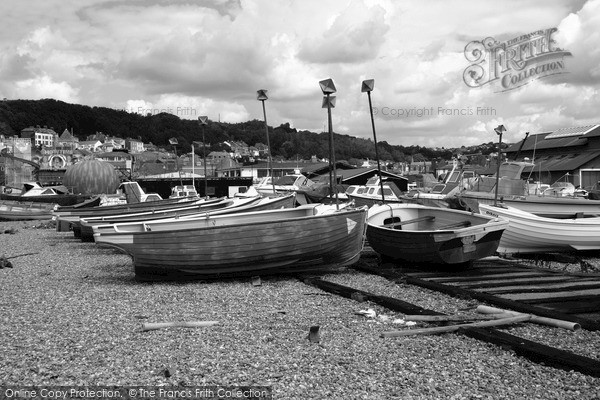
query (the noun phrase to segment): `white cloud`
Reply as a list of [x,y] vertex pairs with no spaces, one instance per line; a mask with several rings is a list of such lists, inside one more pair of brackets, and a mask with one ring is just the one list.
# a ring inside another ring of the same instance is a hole
[[43,76],[39,77],[15,82],[13,89],[8,95],[11,97],[20,98],[34,99],[51,98],[71,103],[75,103],[79,102],[79,98],[77,89],[73,88],[66,82],[54,82],[49,76]]
[[[506,140],[520,140],[526,130],[533,132],[599,121],[600,94],[600,0],[562,0],[550,3],[540,0],[485,2],[431,0],[425,3],[417,1],[359,0],[329,2],[290,0],[286,3],[251,0],[235,1],[167,1],[49,0],[32,7],[24,2],[12,0],[0,2],[3,23],[0,27],[0,97],[40,98],[51,97],[71,102],[117,108],[170,109],[174,115],[193,119],[200,115],[233,123],[262,117],[262,109],[256,99],[256,89],[270,89],[267,110],[269,124],[276,126],[287,122],[299,129],[323,130],[326,118],[317,81],[331,76],[338,88],[337,105],[333,112],[335,131],[361,137],[372,137],[366,94],[359,92],[362,79],[374,78],[376,83],[372,104],[380,109],[431,109],[431,114],[419,116],[380,115],[376,117],[377,138],[395,144],[451,147],[497,140],[492,128],[503,122],[509,129]],[[462,53],[467,42],[492,37],[501,40],[557,26],[556,43],[574,55],[566,59],[568,74],[540,80],[512,92],[496,93],[489,87],[468,88],[461,78],[468,62]],[[473,110],[472,115],[447,115],[438,109]]]

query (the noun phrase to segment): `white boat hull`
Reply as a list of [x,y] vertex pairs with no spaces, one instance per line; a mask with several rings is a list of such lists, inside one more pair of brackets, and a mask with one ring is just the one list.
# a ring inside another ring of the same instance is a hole
[[509,225],[502,236],[498,249],[498,253],[526,253],[549,252],[580,250],[600,250],[600,217],[568,219],[564,218],[552,218],[542,217],[513,207],[479,204],[480,213],[485,215],[504,218],[509,221]]

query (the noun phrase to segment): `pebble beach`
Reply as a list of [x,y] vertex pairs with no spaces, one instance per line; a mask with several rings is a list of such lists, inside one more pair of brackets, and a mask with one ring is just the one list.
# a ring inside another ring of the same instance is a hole
[[[381,332],[433,326],[425,323],[407,327],[402,315],[368,302],[360,302],[326,293],[293,277],[261,277],[260,285],[248,278],[209,281],[141,283],[135,280],[130,256],[75,239],[71,232],[57,232],[50,221],[0,222],[0,252],[13,266],[0,269],[0,355],[1,387],[66,386],[89,388],[100,386],[137,386],[182,388],[214,386],[267,388],[275,399],[600,399],[600,379],[577,372],[557,369],[532,362],[508,350],[455,333],[382,338]],[[455,298],[351,270],[344,270],[323,276],[327,280],[399,299],[447,314],[471,314],[480,302]],[[572,331],[529,323],[523,323],[497,329],[600,361],[600,333],[583,330]],[[195,328],[171,327],[147,331],[141,328],[147,323],[215,321],[215,325]],[[319,326],[318,340],[308,340],[309,328]],[[375,312],[374,318],[359,313],[369,309]]]

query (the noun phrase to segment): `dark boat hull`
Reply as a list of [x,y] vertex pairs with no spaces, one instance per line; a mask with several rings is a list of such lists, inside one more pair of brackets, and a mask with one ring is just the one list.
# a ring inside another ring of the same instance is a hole
[[5,200],[25,202],[48,203],[58,204],[60,206],[71,206],[88,200],[91,196],[72,194],[47,195],[35,196],[29,196],[13,195],[4,193],[0,193],[0,200]]
[[508,226],[508,222],[467,212],[409,204],[397,204],[376,207],[370,210],[367,231],[367,238],[370,245],[376,252],[387,258],[421,265],[426,264],[445,265],[462,264],[492,255],[496,252],[503,233]]

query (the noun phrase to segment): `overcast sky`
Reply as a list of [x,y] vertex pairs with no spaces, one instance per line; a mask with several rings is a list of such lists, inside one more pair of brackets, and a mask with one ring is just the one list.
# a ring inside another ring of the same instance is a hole
[[[334,132],[360,137],[373,137],[367,95],[361,92],[361,81],[374,78],[373,102],[377,139],[392,144],[455,147],[498,140],[492,129],[503,123],[507,130],[502,140],[510,142],[521,140],[526,132],[537,133],[568,127],[600,123],[600,0],[511,0],[507,1],[465,0],[342,0],[328,1],[306,0],[171,0],[1,0],[0,11],[0,98],[17,99],[53,98],[67,102],[146,113],[164,111],[192,120],[204,114],[214,121],[237,122],[263,118],[261,103],[255,99],[257,89],[268,89],[267,114],[268,124],[275,126],[288,122],[298,130],[324,131],[328,114],[321,107],[320,79],[332,78],[337,88],[336,108],[332,110]],[[562,59],[562,73],[529,81],[526,85],[506,91],[497,81],[477,87],[469,87],[462,75],[472,63],[466,58],[465,47],[471,42],[492,38],[502,42],[554,27],[553,46],[572,53]]]

